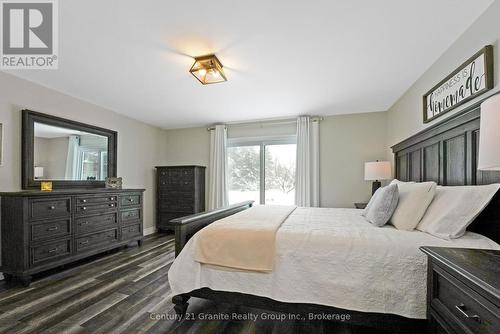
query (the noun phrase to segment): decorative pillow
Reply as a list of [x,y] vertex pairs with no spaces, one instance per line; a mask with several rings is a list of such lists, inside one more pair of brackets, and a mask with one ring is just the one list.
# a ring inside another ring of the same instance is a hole
[[500,184],[490,184],[492,185],[474,186],[449,186],[443,187],[439,185],[436,189],[436,194],[434,199],[424,216],[418,225],[417,229],[443,239],[451,239],[458,238],[464,235],[467,227],[480,214],[500,188]]
[[414,183],[408,182],[402,182],[395,180],[390,183],[392,184],[397,184],[399,192],[399,202],[391,218],[390,223],[396,227],[397,229],[410,231],[414,230],[424,215],[427,209],[434,197],[437,184],[433,182]]
[[377,195],[378,194],[379,194],[378,190],[382,188],[379,188],[372,196],[366,206],[362,214],[362,216],[366,217],[366,215],[370,209]]
[[363,216],[372,224],[376,226],[380,227],[384,225],[388,222],[396,208],[398,201],[399,197],[398,186],[395,184],[393,184],[388,186],[380,188],[377,190],[370,200],[366,210],[363,212]]

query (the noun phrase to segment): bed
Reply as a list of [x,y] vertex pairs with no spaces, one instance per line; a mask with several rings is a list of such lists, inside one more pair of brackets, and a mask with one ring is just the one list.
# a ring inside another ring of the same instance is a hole
[[[173,301],[179,314],[185,314],[189,297],[196,297],[294,314],[327,314],[348,315],[351,323],[383,328],[391,328],[400,333],[419,333],[425,330],[426,257],[418,250],[420,246],[437,246],[471,248],[500,248],[500,197],[497,193],[489,204],[468,228],[468,232],[461,238],[449,241],[437,238],[423,232],[408,232],[397,230],[392,227],[375,228],[364,220],[357,209],[297,208],[281,226],[276,235],[275,269],[269,273],[249,272],[201,264],[193,260],[193,246],[197,237],[195,232],[217,220],[235,214],[252,206],[251,201],[213,211],[173,220],[176,230],[176,259],[169,272],[169,280],[174,294]],[[396,178],[405,181],[424,181],[431,180],[443,185],[471,185],[500,182],[500,173],[481,173],[476,170],[480,110],[477,104],[394,146]]]

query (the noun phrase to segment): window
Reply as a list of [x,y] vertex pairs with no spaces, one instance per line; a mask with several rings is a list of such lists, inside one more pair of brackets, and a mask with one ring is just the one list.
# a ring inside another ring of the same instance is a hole
[[295,137],[277,140],[256,141],[254,140],[239,140],[234,142],[230,142],[227,150],[228,166],[228,196],[230,204],[248,200],[253,200],[257,203],[264,204],[275,204],[290,205],[294,203],[295,191],[295,174],[296,150]]
[[107,176],[107,151],[103,151],[97,147],[96,149],[83,147],[79,146],[79,163],[80,167],[78,173],[78,180],[104,180]]

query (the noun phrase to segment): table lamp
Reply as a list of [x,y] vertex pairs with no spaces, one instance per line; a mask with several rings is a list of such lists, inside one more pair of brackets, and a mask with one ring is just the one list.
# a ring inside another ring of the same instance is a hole
[[489,171],[500,171],[500,94],[496,94],[485,101],[481,105],[480,128],[479,149],[478,170]]
[[34,167],[34,178],[36,179],[40,179],[44,177],[44,168],[42,167]]
[[373,162],[365,162],[365,181],[373,181],[372,186],[372,196],[377,189],[381,187],[381,183],[380,180],[392,179],[391,164],[389,161],[378,161]]

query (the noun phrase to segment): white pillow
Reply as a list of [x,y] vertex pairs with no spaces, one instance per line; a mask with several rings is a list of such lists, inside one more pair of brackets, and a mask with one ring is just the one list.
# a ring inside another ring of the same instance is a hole
[[396,227],[397,229],[410,231],[415,229],[432,201],[434,197],[437,184],[434,182],[415,183],[411,182],[401,182],[397,180],[393,180],[390,184],[397,184],[399,191],[399,201],[395,211],[391,218],[390,223]]
[[466,229],[487,205],[495,194],[500,188],[500,184],[490,184],[492,185],[474,186],[461,186],[437,187],[435,197],[421,221],[417,227],[417,229],[443,239],[451,239],[458,238],[464,235]]
[[362,213],[366,220],[375,226],[380,227],[384,225],[388,222],[392,215],[397,205],[399,196],[398,191],[398,186],[395,184],[393,184],[388,186],[379,188],[372,197],[368,204],[366,210]]

